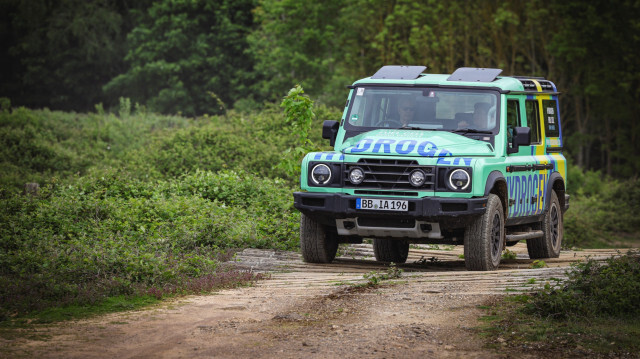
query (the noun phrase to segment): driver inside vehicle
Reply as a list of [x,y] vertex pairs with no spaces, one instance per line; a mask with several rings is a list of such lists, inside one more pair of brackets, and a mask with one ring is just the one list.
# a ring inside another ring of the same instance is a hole
[[464,129],[468,128],[479,129],[484,129],[488,128],[488,114],[491,107],[490,103],[483,102],[479,102],[474,105],[474,111],[472,119],[470,123],[464,120],[458,123],[458,129]]
[[398,117],[403,127],[407,127],[414,119],[416,111],[416,105],[414,100],[406,97],[399,100],[398,107]]

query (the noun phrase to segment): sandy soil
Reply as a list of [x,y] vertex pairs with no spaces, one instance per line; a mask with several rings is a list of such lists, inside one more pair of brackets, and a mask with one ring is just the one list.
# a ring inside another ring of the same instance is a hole
[[[340,257],[330,265],[303,264],[298,253],[246,249],[235,258],[237,267],[272,273],[271,279],[259,282],[256,286],[222,291],[207,296],[193,296],[165,302],[161,305],[145,310],[112,314],[86,320],[72,321],[49,326],[38,326],[11,340],[0,339],[0,357],[91,358],[235,358],[251,357],[272,358],[361,358],[410,358],[414,357],[467,358],[526,357],[533,354],[525,352],[502,352],[485,348],[473,329],[480,325],[478,318],[486,313],[478,307],[503,296],[529,290],[554,278],[562,278],[569,264],[586,256],[603,259],[616,254],[616,250],[563,251],[558,259],[547,260],[548,268],[531,269],[525,244],[508,248],[517,253],[517,258],[504,261],[496,272],[468,272],[458,255],[462,253],[462,247],[440,246],[440,250],[426,245],[411,249],[407,264],[400,266],[404,271],[402,278],[371,288],[359,288],[353,284],[364,283],[363,274],[373,271],[385,271],[387,267],[374,261],[371,245],[363,244],[341,248]],[[535,284],[529,284],[530,278],[536,278]]]

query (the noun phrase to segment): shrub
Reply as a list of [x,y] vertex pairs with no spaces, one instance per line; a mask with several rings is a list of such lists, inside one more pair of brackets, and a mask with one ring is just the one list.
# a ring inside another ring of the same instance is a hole
[[573,316],[594,317],[600,316],[633,317],[639,318],[640,312],[640,261],[640,255],[631,252],[625,255],[607,259],[604,264],[592,259],[574,265],[572,269],[568,274],[568,279],[562,288],[554,288],[548,285],[529,302],[526,308],[526,312],[543,317],[566,318]]
[[12,312],[22,313],[54,305],[91,303],[109,296],[145,292],[145,288],[184,287],[185,283],[197,283],[187,279],[209,276],[219,268],[218,256],[229,248],[255,247],[285,249],[297,248],[297,225],[300,216],[292,208],[289,188],[280,180],[262,178],[243,172],[225,171],[218,173],[200,171],[171,180],[141,180],[122,169],[95,169],[84,176],[64,183],[50,183],[44,186],[39,197],[11,196],[2,200],[0,211],[0,315]]

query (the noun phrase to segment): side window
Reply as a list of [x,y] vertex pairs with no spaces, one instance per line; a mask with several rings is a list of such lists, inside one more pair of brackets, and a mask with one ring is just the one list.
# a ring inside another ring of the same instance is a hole
[[527,123],[531,130],[531,144],[538,144],[541,142],[540,127],[540,119],[538,111],[538,100],[526,100],[525,103]]
[[542,100],[542,107],[545,129],[545,133],[547,138],[552,137],[559,137],[559,130],[560,126],[556,100]]
[[514,127],[520,127],[521,123],[519,109],[519,100],[507,100],[507,141],[508,147],[512,147],[513,132]]

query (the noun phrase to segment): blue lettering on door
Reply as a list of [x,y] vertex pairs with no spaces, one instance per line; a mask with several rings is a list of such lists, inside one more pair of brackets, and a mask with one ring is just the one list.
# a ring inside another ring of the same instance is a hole
[[515,217],[540,214],[544,211],[544,199],[547,176],[544,172],[539,174],[517,175],[511,176],[506,178],[507,182],[509,199],[513,201],[509,208],[509,213],[508,217]]

